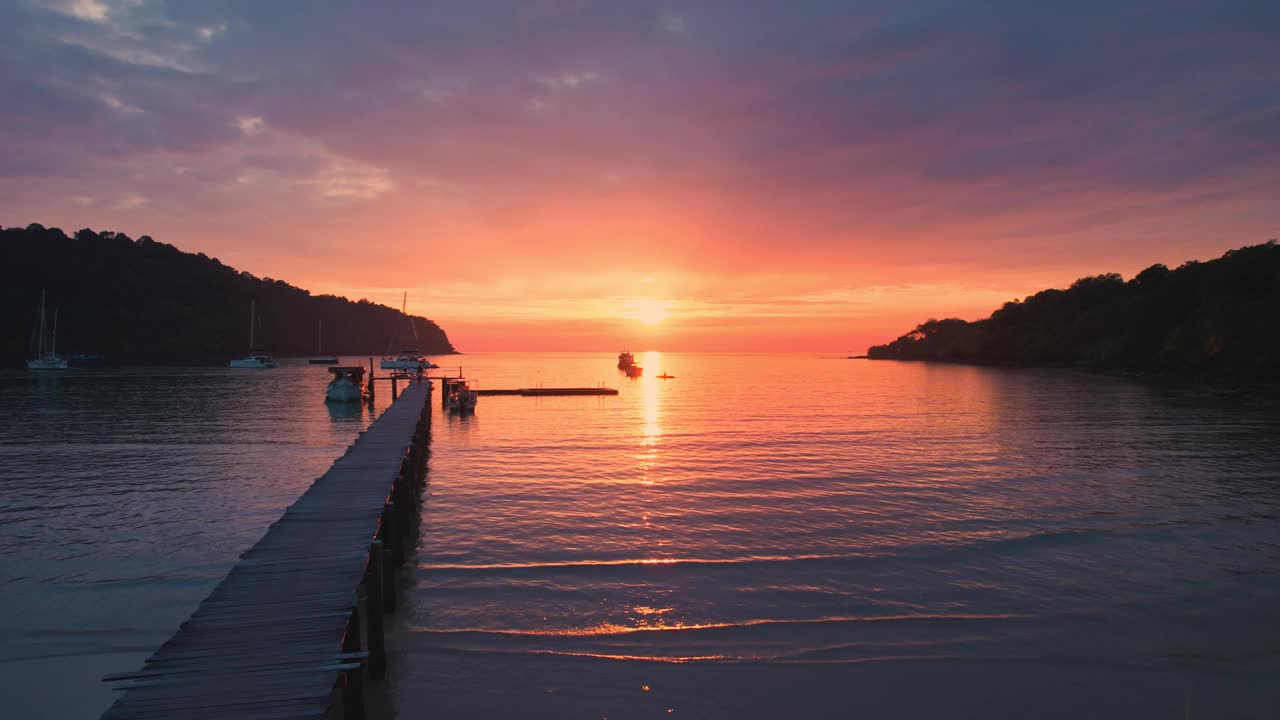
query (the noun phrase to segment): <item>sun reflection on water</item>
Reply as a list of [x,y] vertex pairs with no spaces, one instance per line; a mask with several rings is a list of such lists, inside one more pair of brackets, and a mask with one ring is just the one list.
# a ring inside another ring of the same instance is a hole
[[654,445],[661,434],[659,384],[656,376],[661,360],[661,353],[657,351],[649,351],[644,354],[644,366],[650,369],[650,373],[642,377],[643,406],[644,412],[646,445]]

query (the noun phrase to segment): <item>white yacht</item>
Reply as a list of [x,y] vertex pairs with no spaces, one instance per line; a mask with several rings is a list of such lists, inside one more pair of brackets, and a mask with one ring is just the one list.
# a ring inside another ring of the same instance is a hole
[[262,349],[254,348],[254,333],[256,318],[254,301],[251,301],[249,344],[250,348],[248,355],[243,358],[232,360],[229,364],[229,368],[246,369],[266,369],[278,367],[278,362],[268,353]]
[[416,349],[404,349],[392,356],[384,357],[380,362],[380,369],[389,369],[404,370],[414,372],[420,370],[433,369],[438,367]]
[[339,359],[336,355],[322,353],[322,320],[318,322],[317,349],[317,354],[308,359],[309,364],[316,365],[328,365],[332,366],[338,364]]
[[26,362],[29,370],[62,370],[68,368],[68,361],[56,354],[56,342],[57,310],[55,310],[52,331],[49,335],[49,344],[46,350],[46,324],[45,291],[42,290],[40,310],[40,318],[38,331],[39,335],[37,355]]
[[264,350],[258,349],[251,349],[246,357],[233,360],[229,363],[229,367],[240,369],[265,369],[276,368],[279,366],[277,361],[268,353]]
[[[384,356],[380,362],[380,369],[398,370],[414,372],[435,368],[439,367],[428,359],[416,348],[400,350],[397,354]],[[412,318],[407,315],[407,291],[402,300],[402,314],[409,321],[409,325],[415,341],[418,340],[417,331]]]

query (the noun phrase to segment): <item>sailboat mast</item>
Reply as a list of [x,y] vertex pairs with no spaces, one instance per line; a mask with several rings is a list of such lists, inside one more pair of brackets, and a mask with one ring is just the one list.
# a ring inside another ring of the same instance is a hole
[[56,354],[56,333],[58,313],[58,309],[55,307],[55,311],[51,339],[51,346],[50,350],[51,354]]
[[249,343],[251,351],[254,346],[254,330],[255,308],[254,303],[256,302],[251,298],[250,326]]
[[39,333],[38,357],[43,356],[45,349],[46,330],[45,321],[45,290],[42,289],[40,312]]
[[403,300],[402,301],[402,314],[404,314],[410,326],[416,345],[418,338],[415,325],[412,318],[407,315],[407,291],[405,291]]

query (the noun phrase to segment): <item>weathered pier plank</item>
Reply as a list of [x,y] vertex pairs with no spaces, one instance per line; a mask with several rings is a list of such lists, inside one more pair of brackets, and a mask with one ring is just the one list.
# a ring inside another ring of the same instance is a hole
[[136,671],[106,677],[124,692],[102,717],[106,720],[157,718],[319,718],[336,716],[363,717],[363,679],[381,679],[385,670],[382,639],[382,614],[395,608],[394,567],[403,561],[417,518],[417,508],[425,481],[431,411],[429,383],[409,384],[398,398],[308,490],[302,494],[249,550],[181,627]]

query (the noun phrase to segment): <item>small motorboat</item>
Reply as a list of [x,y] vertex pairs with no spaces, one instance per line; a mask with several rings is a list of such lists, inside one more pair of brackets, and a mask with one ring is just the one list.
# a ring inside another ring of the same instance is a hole
[[478,391],[472,388],[470,383],[458,382],[447,383],[448,393],[448,405],[451,412],[473,412],[478,404]]
[[656,376],[657,378],[662,379],[672,379],[676,377],[673,375],[668,374],[664,372],[663,374]]
[[627,377],[631,378],[640,377],[643,372],[643,367],[636,365],[631,365],[624,369]]
[[364,379],[364,368],[359,366],[336,366],[328,369],[334,376],[327,386],[325,396],[326,401],[339,402],[358,402],[366,397]]

